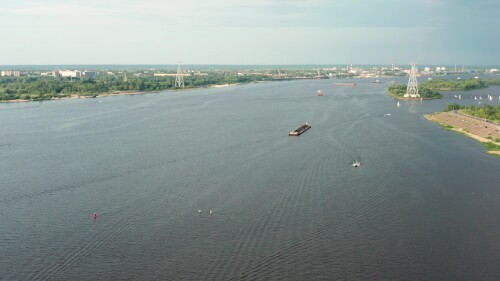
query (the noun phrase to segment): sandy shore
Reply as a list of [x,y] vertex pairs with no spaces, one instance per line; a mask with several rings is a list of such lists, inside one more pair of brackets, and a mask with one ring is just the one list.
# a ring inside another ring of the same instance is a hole
[[[74,99],[78,99],[93,98],[110,96],[125,95],[132,95],[143,94],[159,92],[160,91],[114,91],[110,92],[92,95],[87,96],[73,95],[72,95],[65,97],[56,97],[49,99],[52,100],[61,100]],[[28,102],[33,102],[37,100],[29,100],[17,99],[15,100],[10,100],[0,101],[0,102],[5,103],[9,103]],[[169,90],[161,90],[164,91],[171,91]],[[41,100],[44,101],[48,101],[46,100]]]
[[[99,97],[112,96],[123,95],[134,95],[152,93],[156,93],[160,91],[112,91],[112,92],[100,94],[96,96]],[[168,90],[160,90],[163,91],[170,91]]]
[[[425,115],[423,116],[429,120],[447,127],[451,130],[464,134],[480,142],[485,143],[489,142],[500,146],[500,125],[487,122],[452,112],[441,112],[429,115]],[[500,155],[500,150],[489,150],[488,153]]]
[[240,85],[237,83],[233,83],[235,84],[226,84],[216,85],[210,86],[213,88],[221,88],[226,87]]

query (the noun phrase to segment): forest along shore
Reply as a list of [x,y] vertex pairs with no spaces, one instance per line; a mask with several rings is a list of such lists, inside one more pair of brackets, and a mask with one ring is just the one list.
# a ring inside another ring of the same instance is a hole
[[[170,89],[151,91],[113,91],[92,95],[72,95],[64,97],[54,97],[48,100],[56,100],[77,99],[93,98],[110,96],[127,95],[135,95],[142,94],[155,93],[167,91],[171,91],[186,90],[204,88],[221,88],[239,85],[242,83],[232,83],[230,84],[219,84],[202,87],[197,87],[181,89]],[[31,102],[35,100],[16,99],[14,100],[1,100],[0,103],[10,103],[27,102]],[[262,81],[265,82],[270,82],[268,81]],[[43,99],[39,101],[44,101]]]
[[428,115],[424,115],[425,118],[441,125],[446,128],[466,135],[482,143],[489,143],[493,144],[492,147],[487,147],[487,153],[500,155],[500,125],[495,123],[485,121],[469,116],[463,114],[459,114],[453,111],[447,112],[440,112]]

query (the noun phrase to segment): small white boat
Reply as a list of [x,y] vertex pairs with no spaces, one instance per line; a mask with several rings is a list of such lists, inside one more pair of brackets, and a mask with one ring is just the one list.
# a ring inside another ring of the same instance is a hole
[[474,99],[477,100],[477,96],[475,96]]
[[210,208],[209,215],[212,215],[213,213],[213,212]]
[[352,165],[352,166],[356,168],[360,166],[361,165],[360,161],[357,160],[353,162]]
[[479,99],[482,100],[482,96],[480,96]]
[[397,107],[400,107],[401,105],[399,101],[397,103]]
[[202,213],[202,210],[198,209],[198,211],[197,209],[198,213]]
[[461,99],[461,95],[459,94],[458,98]]

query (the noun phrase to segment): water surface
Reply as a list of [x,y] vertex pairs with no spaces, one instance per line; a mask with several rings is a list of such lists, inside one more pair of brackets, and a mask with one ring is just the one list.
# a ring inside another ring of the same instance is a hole
[[[456,102],[452,93],[437,101],[404,101],[400,107],[384,93],[390,79],[378,85],[366,80],[355,80],[356,87],[335,87],[330,80],[310,80],[250,84],[232,87],[89,99],[7,104],[0,104],[0,254],[0,280],[85,280],[108,279],[141,280],[226,280],[230,279],[337,280],[500,280],[500,159],[484,154],[481,145],[474,140],[443,129],[423,118],[423,114],[442,110],[447,104]],[[463,104],[474,104],[474,95],[495,94],[498,103],[499,87],[461,93]],[[313,127],[300,137],[288,137],[286,133],[304,122],[310,123]],[[361,159],[361,167],[354,168],[350,165],[354,159]],[[314,95],[319,88],[324,92],[323,98]]]

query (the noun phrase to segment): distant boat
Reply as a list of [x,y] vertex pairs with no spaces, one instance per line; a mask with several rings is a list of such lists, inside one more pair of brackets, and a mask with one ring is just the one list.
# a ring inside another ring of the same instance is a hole
[[460,80],[462,78],[458,77],[457,76],[457,80]]
[[429,82],[431,80],[433,79],[430,77],[428,77]]
[[458,98],[461,99],[461,95],[459,94]]
[[476,79],[479,79],[479,77],[477,76],[473,77]]
[[480,96],[479,99],[482,100],[482,96]]
[[213,212],[210,208],[209,215],[212,215],[213,213]]
[[380,80],[374,80],[376,81],[371,81],[371,83],[376,83],[380,84],[381,83]]
[[361,165],[360,161],[357,160],[353,162],[352,165],[352,166],[356,168],[360,166]]
[[323,96],[323,92],[320,90],[317,91],[317,96]]
[[399,101],[397,103],[397,107],[400,107],[401,105]]
[[454,95],[455,98],[457,98],[457,95]]
[[356,83],[333,83],[334,85],[339,86],[356,86]]
[[198,209],[198,211],[197,209],[198,213],[202,213],[202,210]]
[[477,100],[477,96],[475,96],[474,99]]

